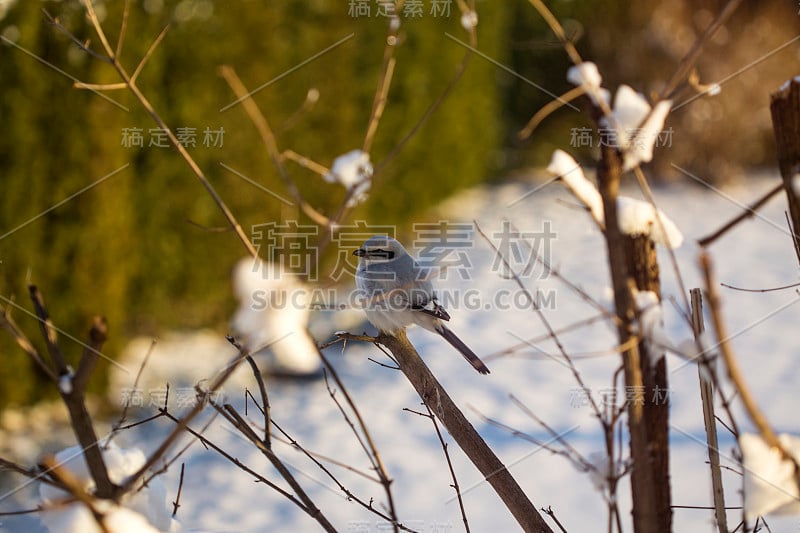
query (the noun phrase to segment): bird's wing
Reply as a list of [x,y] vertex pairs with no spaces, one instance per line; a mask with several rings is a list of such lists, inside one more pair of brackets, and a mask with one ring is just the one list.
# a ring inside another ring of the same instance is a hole
[[441,320],[448,321],[450,320],[450,316],[444,308],[438,302],[435,297],[433,297],[423,304],[412,305],[412,309],[419,312],[430,315]]

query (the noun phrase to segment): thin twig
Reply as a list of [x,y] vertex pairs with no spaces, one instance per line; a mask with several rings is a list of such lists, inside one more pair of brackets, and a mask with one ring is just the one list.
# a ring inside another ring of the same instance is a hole
[[305,201],[299,189],[288,173],[285,166],[273,132],[266,118],[233,68],[229,66],[221,66],[220,73],[243,106],[245,111],[258,132],[280,178],[294,200],[308,217],[320,226],[327,227],[329,223],[329,219]]
[[716,333],[719,347],[727,368],[729,378],[734,385],[750,418],[758,429],[761,437],[769,447],[773,447],[780,451],[782,458],[792,462],[795,466],[796,477],[800,467],[795,459],[786,449],[780,441],[756,402],[745,382],[743,376],[735,359],[729,344],[727,330],[722,319],[719,298],[714,280],[711,261],[707,252],[703,252],[700,257],[700,262],[703,272],[707,290],[710,310]]
[[258,437],[244,418],[229,403],[222,406],[212,400],[209,404],[227,420],[265,456],[293,490],[299,501],[303,504],[301,508],[317,521],[324,530],[335,533],[335,528],[316,505],[286,466],[265,442]]
[[11,315],[10,309],[0,306],[0,326],[7,330],[14,339],[18,346],[26,353],[27,353],[41,371],[54,383],[58,383],[58,377],[44,360],[36,349],[24,333],[18,326],[13,319]]
[[120,77],[148,114],[166,135],[172,145],[187,164],[221,211],[249,253],[254,258],[258,256],[257,251],[249,239],[234,215],[187,150],[174,134],[139,88],[136,83],[121,64],[110,46],[91,0],[83,0],[89,20],[94,28],[109,59]]
[[730,0],[723,9],[706,29],[701,36],[698,37],[692,47],[681,61],[678,67],[665,85],[660,94],[660,99],[672,98],[675,92],[679,86],[692,70],[704,46],[740,5],[743,0]]
[[[277,436],[273,436],[273,439],[290,445],[298,450],[310,460],[324,473],[328,476],[346,496],[349,501],[354,501],[365,509],[386,521],[391,522],[391,517],[377,509],[372,504],[372,500],[368,502],[360,498],[347,488],[321,461],[327,462],[354,473],[372,482],[380,484],[380,479],[374,477],[351,466],[336,460],[311,451],[302,446],[279,425],[273,419],[272,423],[279,432],[285,437],[286,441]],[[398,522],[398,529],[405,531],[415,533],[414,530]]]
[[[478,232],[502,261],[506,270],[511,273],[513,279],[526,296],[532,308],[547,331],[548,335],[553,341],[567,364],[573,376],[581,388],[587,389],[582,377],[569,356],[554,329],[533,296],[531,295],[529,290],[514,271],[507,259],[483,231],[476,220],[472,222]],[[593,411],[598,418],[602,418],[602,413],[591,394],[589,397],[589,401]]]
[[541,511],[548,515],[556,524],[559,529],[563,533],[568,533],[567,531],[557,518],[554,511],[553,512],[552,507],[548,506],[547,508],[541,507]]
[[[121,414],[118,420],[112,427],[111,433],[106,441],[108,443],[116,435],[119,430],[126,429],[121,427],[127,419],[127,414],[133,399],[129,396],[126,401]],[[132,388],[133,391],[138,390],[138,384],[145,367],[149,361],[151,354],[152,354],[157,343],[157,339],[153,338],[149,347],[138,369]]]
[[[258,386],[263,408],[261,410],[264,416],[264,434],[263,443],[269,448],[271,448],[271,435],[270,412],[270,404],[264,380],[258,367],[252,356],[248,353],[246,359],[252,371]],[[227,339],[231,344],[241,351],[243,350],[243,346],[231,336],[228,336]]]
[[178,489],[176,498],[173,504],[173,509],[172,518],[176,517],[178,510],[180,506],[180,501],[184,479],[185,463],[181,463],[181,468]]
[[536,112],[524,127],[519,131],[517,135],[520,140],[528,139],[541,122],[550,115],[571,101],[584,94],[584,88],[579,86],[570,90],[553,100],[549,102]]
[[117,44],[114,55],[115,57],[119,58],[121,54],[126,33],[129,13],[130,4],[130,0],[125,0],[124,3],[122,18],[118,37]]
[[[317,350],[325,368],[325,381],[331,396],[350,425],[373,465],[378,475],[387,497],[389,515],[395,531],[398,531],[398,521],[395,509],[391,486],[392,481],[389,477],[371,434],[356,405],[334,368],[321,351]],[[334,392],[328,383],[328,373],[335,381],[357,421],[361,432],[361,436],[356,430],[354,425],[347,418],[345,413],[335,396]]]
[[429,419],[433,425],[443,451],[453,483],[451,486],[455,490],[459,505],[461,515],[466,533],[470,533],[470,530],[462,496],[453,465],[448,450],[448,445],[445,441],[441,432],[435,416],[427,404],[423,403],[427,411],[427,414],[416,411],[406,408],[404,410]]
[[29,285],[29,293],[35,309],[42,335],[46,343],[49,354],[53,365],[58,376],[62,376],[69,373],[69,370],[60,347],[58,344],[57,332],[51,320],[48,312],[46,308],[40,290],[34,285]]
[[698,240],[698,245],[704,248],[710,245],[741,222],[754,216],[758,210],[774,196],[783,190],[785,186],[781,183],[767,192],[760,198],[745,208],[745,210],[711,234]]

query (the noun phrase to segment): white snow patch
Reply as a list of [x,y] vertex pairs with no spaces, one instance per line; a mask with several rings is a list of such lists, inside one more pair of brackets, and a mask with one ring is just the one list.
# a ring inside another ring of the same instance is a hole
[[640,124],[644,121],[651,109],[651,107],[643,95],[635,91],[630,86],[622,84],[618,88],[614,100],[614,106],[612,111],[612,115],[617,132],[617,141],[619,149],[625,151],[630,147],[630,141]]
[[604,212],[602,203],[602,199],[595,185],[586,178],[580,165],[568,154],[562,150],[556,149],[553,154],[549,165],[546,170],[553,175],[561,178],[570,190],[590,211],[593,217],[600,225],[604,225]]
[[800,75],[798,76],[797,76],[792,79],[787,80],[779,87],[779,91],[785,91],[789,88],[792,81],[796,83],[800,84]]
[[347,206],[351,207],[366,200],[370,189],[373,170],[369,154],[358,149],[346,153],[336,158],[330,171],[323,176],[326,181],[343,185],[352,194]]
[[301,375],[318,372],[321,363],[315,343],[307,332],[309,321],[312,292],[310,287],[303,283],[296,275],[283,271],[279,265],[248,257],[239,261],[233,272],[233,290],[240,304],[231,321],[231,326],[241,337],[248,349],[257,351],[267,346],[274,356],[270,362],[270,371]]
[[[121,501],[122,507],[101,501],[97,502],[98,508],[104,511],[106,528],[115,533],[169,531],[172,526],[171,512],[168,506],[166,489],[160,478],[156,477],[150,480],[146,487],[126,495]],[[66,505],[61,505],[41,513],[40,517],[45,526],[52,532],[91,532],[100,531],[91,513],[85,505],[77,502]],[[145,454],[138,448],[122,449],[111,443],[106,444],[99,444],[110,479],[114,484],[121,484],[146,463]],[[56,463],[68,470],[85,491],[90,492],[94,489],[94,482],[91,476],[81,447],[73,446],[58,452],[55,456]],[[42,483],[38,489],[43,506],[59,502],[70,497],[67,493],[53,486]]]
[[58,387],[61,393],[65,395],[71,394],[73,389],[72,379],[74,378],[74,373],[71,368],[68,368],[68,372],[65,374],[59,377],[58,383]]
[[[783,459],[778,449],[770,447],[758,434],[743,434],[739,440],[743,455],[744,477],[744,498],[745,514],[749,520],[768,514],[800,514],[800,495],[795,477],[795,465],[791,460]],[[778,437],[781,444],[796,461],[800,457],[800,437],[783,434]]]
[[651,356],[655,356],[652,360],[657,361],[664,357],[667,350],[676,351],[672,342],[668,337],[664,328],[664,323],[662,311],[661,302],[657,294],[652,291],[636,291],[634,295],[636,308],[639,313],[639,333],[645,339]]
[[629,170],[641,163],[652,161],[654,145],[663,127],[664,122],[671,108],[672,102],[668,100],[660,101],[653,110],[645,97],[628,86],[623,84],[618,87],[614,102],[612,115],[616,131],[617,147],[623,152],[623,171]]
[[470,31],[477,26],[478,22],[478,17],[477,13],[473,10],[467,10],[462,16],[460,20],[462,26],[465,30]]
[[662,210],[654,208],[649,202],[622,196],[618,200],[618,223],[621,231],[628,235],[644,235],[648,236],[657,243],[673,248],[679,248],[683,242],[683,235],[672,220],[665,215]]
[[672,102],[669,100],[664,100],[657,103],[645,122],[638,130],[635,130],[635,135],[630,140],[630,145],[623,155],[623,171],[627,171],[643,163],[651,161],[653,156],[653,149],[660,133],[663,128],[664,122],[671,108]]
[[[621,231],[628,235],[647,235],[657,243],[676,248],[682,244],[683,236],[674,223],[659,209],[654,209],[650,203],[622,196],[618,200],[618,221]],[[560,177],[575,196],[589,208],[593,217],[601,226],[605,227],[604,212],[601,197],[595,185],[586,178],[580,165],[570,156],[562,150],[556,150],[547,169],[549,173]],[[657,222],[656,215],[660,219],[661,225]]]
[[596,105],[600,105],[600,101],[608,102],[609,98],[609,94],[607,90],[601,87],[602,82],[602,78],[596,65],[592,62],[584,62],[579,65],[571,67],[567,72],[567,80],[574,85],[582,87],[584,91]]

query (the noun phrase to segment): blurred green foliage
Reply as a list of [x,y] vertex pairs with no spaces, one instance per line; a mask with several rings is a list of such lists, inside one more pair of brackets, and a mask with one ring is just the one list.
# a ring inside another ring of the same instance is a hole
[[[229,268],[246,252],[232,232],[207,230],[226,226],[224,217],[181,158],[172,149],[149,145],[159,142],[156,125],[127,90],[105,92],[118,106],[90,91],[74,89],[70,79],[8,44],[0,46],[0,111],[5,129],[0,141],[0,172],[3,182],[0,213],[1,290],[28,310],[27,279],[40,286],[57,326],[77,338],[84,338],[93,313],[107,316],[111,335],[104,352],[112,358],[131,335],[202,326],[224,326],[235,304],[230,291]],[[382,65],[388,18],[378,16],[373,3],[371,16],[350,16],[348,2],[299,1],[279,2],[132,1],[121,61],[131,72],[164,26],[170,29],[141,74],[138,85],[171,129],[195,128],[195,146],[188,149],[244,227],[289,220],[310,223],[295,207],[289,207],[223,167],[222,163],[282,197],[289,197],[242,106],[219,111],[236,98],[218,73],[221,65],[232,65],[249,89],[266,85],[253,96],[278,135],[279,148],[293,150],[329,167],[336,156],[362,146]],[[455,90],[405,148],[376,174],[371,200],[350,217],[375,223],[404,224],[457,189],[484,180],[499,146],[501,112],[494,65],[474,58]],[[467,40],[454,1],[449,16],[432,16],[427,5],[422,17],[403,17],[396,66],[388,104],[370,153],[377,165],[411,129],[448,84],[467,49],[444,34]],[[105,83],[119,82],[111,66],[89,56],[44,18],[43,7],[81,41],[101,50],[78,1],[15,3],[1,22],[0,30],[17,45],[84,82]],[[12,341],[0,337],[0,406],[37,400],[45,387]],[[331,215],[345,196],[344,189],[289,161],[288,169],[309,203]],[[480,47],[484,53],[502,60],[502,43],[509,24],[508,10],[492,8],[480,13]],[[105,2],[98,6],[110,42],[116,43],[123,2]],[[36,320],[17,309],[12,315],[41,349]],[[74,367],[82,348],[62,335],[61,342]],[[223,131],[222,146],[206,146],[204,129]],[[319,90],[319,100],[309,111],[297,116],[310,89]],[[352,33],[352,38],[296,70],[292,68]],[[134,128],[140,128],[144,147],[124,146]],[[47,210],[85,188],[71,200]]]
[[[90,56],[45,19],[43,8],[81,41],[101,49],[78,0],[48,1],[0,2],[0,116],[4,130],[0,138],[0,293],[28,309],[27,280],[40,285],[56,324],[75,337],[84,338],[93,314],[107,316],[111,337],[105,351],[112,359],[130,336],[201,326],[223,327],[235,304],[230,293],[229,269],[246,251],[231,231],[216,205],[174,150],[157,146],[156,125],[127,90],[103,92],[115,104],[90,91],[75,89],[69,76],[95,84],[119,82],[112,67]],[[236,99],[218,72],[221,65],[231,65],[246,84],[277,134],[277,143],[329,167],[337,156],[362,145],[380,75],[388,18],[377,16],[380,3],[320,0],[265,2],[253,0],[133,0],[121,60],[131,73],[161,30],[170,27],[138,79],[139,87],[172,129],[194,128],[196,144],[188,149],[245,228],[290,220],[311,223],[302,213],[226,169],[223,164],[284,198],[289,196],[241,105],[220,111]],[[423,0],[421,17],[403,17],[389,101],[371,151],[372,161],[379,166],[369,201],[355,210],[347,220],[403,226],[425,219],[430,208],[454,191],[526,166],[545,164],[554,148],[569,148],[572,128],[591,125],[588,115],[564,108],[547,119],[528,141],[520,142],[515,134],[538,109],[569,88],[565,78],[568,60],[557,40],[528,2],[477,0],[479,49],[452,93],[395,157],[381,164],[445,89],[467,49],[457,40],[468,41],[454,0],[448,16],[430,14],[433,0]],[[659,89],[691,44],[725,2],[714,0],[628,3],[555,0],[548,3],[584,57],[598,63],[610,90],[624,82],[645,93]],[[768,92],[794,73],[772,59],[732,80],[717,99],[703,98],[668,119],[677,129],[673,149],[660,151],[662,170],[674,161],[718,178],[734,165],[769,164]],[[746,4],[709,46],[698,67],[703,82],[720,79],[797,34],[798,19],[790,2],[776,1]],[[0,406],[30,402],[44,394],[40,376],[7,336],[0,336]],[[344,189],[289,161],[288,170],[307,200],[321,212],[331,215],[345,196]],[[110,40],[116,44],[123,1],[96,2]],[[40,347],[37,322],[20,309],[13,316]],[[134,128],[141,129],[144,147],[124,146],[124,136]],[[75,366],[82,347],[62,337],[65,352]],[[206,144],[205,130],[220,132],[221,147]],[[369,4],[370,16],[352,16],[351,5]],[[318,91],[319,101],[301,114],[310,90]],[[319,52],[351,35],[343,43],[316,57]],[[796,45],[775,56],[798,54]],[[756,91],[754,78],[770,86]]]

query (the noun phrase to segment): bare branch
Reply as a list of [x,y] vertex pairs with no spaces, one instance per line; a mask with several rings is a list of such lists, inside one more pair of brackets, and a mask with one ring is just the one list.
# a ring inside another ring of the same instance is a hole
[[[334,368],[321,351],[317,350],[325,368],[325,378],[329,393],[350,426],[376,471],[378,475],[387,497],[388,509],[394,529],[398,531],[398,523],[391,487],[392,481],[389,477],[376,446],[366,424],[361,415],[355,403]],[[350,420],[342,406],[336,398],[334,392],[328,383],[327,374],[329,373],[341,391],[349,407],[358,422],[360,433]]]
[[704,248],[709,246],[719,238],[732,229],[742,221],[752,217],[756,214],[757,210],[767,203],[771,198],[783,190],[783,183],[776,185],[776,186],[750,205],[740,214],[711,234],[698,240],[698,245]]
[[455,490],[458,501],[463,523],[466,533],[470,533],[470,530],[462,496],[455,472],[448,450],[448,446],[444,439],[439,427],[435,416],[427,404],[423,404],[427,410],[427,414],[418,412],[404,407],[404,410],[426,418],[430,419],[433,425],[443,451],[453,483],[451,486]]
[[73,392],[77,393],[84,394],[90,378],[95,368],[100,352],[107,338],[108,328],[105,318],[96,315],[93,320],[93,324],[90,330],[88,342],[84,347],[83,354],[77,370],[72,381]]
[[20,329],[11,316],[10,310],[0,305],[0,326],[7,330],[21,349],[28,354],[41,371],[54,383],[58,383],[58,377],[47,364],[33,345],[21,329]]
[[403,329],[393,335],[381,334],[377,339],[392,352],[400,367],[423,401],[436,415],[462,450],[486,479],[524,530],[528,532],[543,532],[552,533],[552,531],[508,470],[477,432],[425,364],[409,341]]
[[185,463],[181,463],[181,469],[180,473],[179,484],[177,494],[175,501],[171,503],[173,503],[173,509],[172,518],[175,518],[176,515],[180,506],[180,501],[184,479]]
[[693,69],[696,62],[704,46],[724,24],[737,8],[741,4],[742,0],[730,0],[723,9],[706,29],[701,36],[698,37],[692,47],[683,59],[676,70],[665,85],[660,94],[660,99],[672,98],[679,86],[687,77]]
[[717,337],[718,344],[727,368],[729,378],[734,385],[750,418],[758,429],[763,440],[770,446],[778,449],[784,459],[792,461],[795,465],[795,473],[800,467],[791,454],[786,450],[769,424],[764,414],[760,409],[745,382],[744,378],[734,357],[728,341],[727,329],[722,319],[719,299],[713,275],[711,259],[707,253],[703,252],[700,257],[700,263],[704,276],[711,315]]
[[299,189],[288,173],[285,166],[273,132],[266,118],[260,110],[247,89],[231,66],[221,66],[220,73],[243,106],[248,116],[256,128],[279,176],[292,197],[307,216],[319,225],[325,227],[329,225],[329,221],[327,217],[320,213],[304,200]]
[[29,285],[29,293],[37,315],[42,335],[46,343],[51,360],[57,374],[61,376],[69,373],[67,365],[58,343],[58,337],[57,332],[53,325],[48,312],[44,304],[43,298],[38,288],[34,285]]

